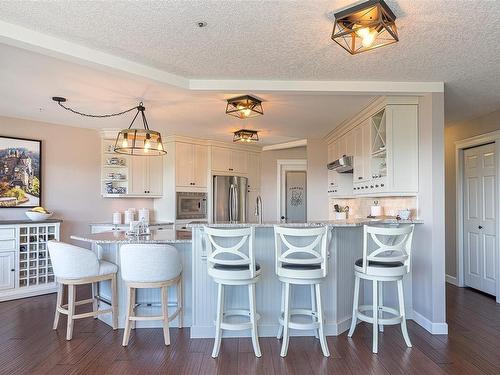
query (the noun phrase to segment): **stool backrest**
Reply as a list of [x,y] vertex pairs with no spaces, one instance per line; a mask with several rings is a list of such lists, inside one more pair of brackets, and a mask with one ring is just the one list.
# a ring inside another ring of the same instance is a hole
[[90,250],[62,242],[54,241],[48,241],[48,249],[55,276],[61,279],[78,279],[95,276],[99,275],[99,262],[95,253]]
[[254,244],[255,231],[254,227],[231,229],[227,229],[213,228],[206,226],[204,227],[205,241],[207,248],[207,259],[208,267],[212,268],[217,265],[248,266],[250,271],[250,278],[255,277],[256,271],[255,263]]
[[[326,226],[307,228],[298,228],[279,226],[274,226],[275,240],[275,248],[276,254],[275,261],[276,273],[284,264],[297,265],[320,265],[324,278],[327,274],[327,249],[328,227]],[[303,242],[307,242],[304,246]]]
[[[407,268],[409,272],[410,270],[412,241],[414,226],[413,224],[408,226],[394,227],[364,226],[363,259],[363,272],[365,272],[369,261],[388,262],[402,262]],[[368,248],[374,248],[373,250]]]
[[146,283],[160,282],[175,279],[182,271],[182,263],[180,255],[176,248],[172,246],[164,244],[125,244],[120,247],[120,269],[123,280],[130,282]]

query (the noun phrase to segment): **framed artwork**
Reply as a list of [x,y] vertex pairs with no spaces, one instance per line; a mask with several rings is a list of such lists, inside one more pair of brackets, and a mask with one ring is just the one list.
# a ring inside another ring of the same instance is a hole
[[41,206],[42,180],[41,169],[42,165],[41,150],[41,141],[28,139],[0,136],[0,208],[29,208]]

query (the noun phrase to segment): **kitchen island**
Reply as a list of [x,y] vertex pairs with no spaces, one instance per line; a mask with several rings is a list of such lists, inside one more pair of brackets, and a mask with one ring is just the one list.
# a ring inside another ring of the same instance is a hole
[[[325,320],[325,331],[327,335],[339,335],[350,327],[354,289],[354,262],[362,256],[363,224],[392,225],[404,225],[421,223],[421,221],[408,221],[359,219],[352,220],[300,223],[289,223],[283,225],[298,227],[312,227],[325,224],[329,227],[329,252],[328,275],[322,284],[322,298]],[[251,223],[216,223],[213,227],[231,228],[251,226],[255,227],[255,245],[256,262],[260,264],[262,271],[262,278],[256,283],[257,310],[261,317],[259,324],[259,336],[275,336],[278,331],[278,318],[280,314],[281,292],[281,284],[275,274],[274,223],[255,224]],[[193,229],[192,247],[193,287],[191,338],[215,337],[214,320],[216,312],[217,286],[207,273],[206,249],[203,238],[203,224],[187,225]],[[236,309],[248,307],[247,291],[242,287],[232,287],[226,289],[226,308]],[[292,307],[297,308],[310,308],[310,286],[294,286],[292,296]],[[408,318],[413,317],[411,273],[404,280],[406,310]],[[384,285],[384,306],[397,307],[397,298],[396,285]],[[366,290],[362,289],[360,294],[366,303],[371,303],[371,284]],[[224,331],[225,336],[249,336],[249,331]],[[297,331],[292,330],[291,334],[307,335],[307,331]],[[310,335],[314,334],[311,329]]]
[[[131,243],[165,243],[176,247],[181,255],[183,264],[184,300],[184,325],[191,327],[191,338],[214,337],[215,331],[214,324],[217,296],[217,286],[207,274],[206,249],[203,237],[203,224],[187,224],[192,232],[169,230],[152,231],[150,236],[128,237],[121,231],[115,231],[71,237],[76,240],[92,243],[100,258],[120,265],[119,260],[119,249],[122,244]],[[329,254],[328,275],[322,284],[323,309],[326,322],[325,329],[327,335],[337,335],[349,329],[351,317],[354,286],[354,262],[362,256],[363,224],[392,225],[405,225],[422,222],[418,221],[374,220],[352,220],[283,224],[288,226],[303,227],[312,227],[326,224],[329,228]],[[275,336],[277,332],[281,297],[281,284],[275,275],[274,266],[274,223],[216,223],[209,226],[229,228],[255,226],[255,248],[256,260],[262,267],[262,276],[257,285],[257,310],[261,316],[259,323],[259,336]],[[141,305],[138,314],[154,314],[160,299],[159,290],[138,290],[137,301]],[[248,303],[247,291],[239,287],[231,287],[226,291],[226,307],[245,308]],[[125,287],[118,270],[118,285],[119,327],[123,329],[125,316]],[[293,306],[307,308],[310,302],[309,288],[298,286],[293,293]],[[410,273],[405,279],[405,297],[407,316],[412,318],[412,286]],[[384,305],[396,307],[396,286],[387,285],[384,290]],[[161,322],[146,321],[137,323],[137,327],[161,327]],[[223,333],[228,336],[249,336],[249,331],[230,331]],[[366,288],[366,294],[362,288],[361,295],[367,304],[371,302],[371,288]],[[104,298],[109,298],[109,286],[102,282],[100,293]],[[111,317],[107,314],[98,317],[110,325]],[[176,297],[173,289],[169,295],[172,299],[172,308]],[[177,323],[174,319],[171,326],[175,327]],[[308,331],[300,331],[301,336]]]
[[[191,326],[191,283],[192,277],[191,272],[192,268],[191,247],[191,231],[179,231],[172,229],[153,229],[149,235],[133,236],[128,236],[125,231],[116,230],[90,234],[70,236],[73,240],[90,243],[100,259],[112,262],[118,265],[117,283],[118,301],[118,328],[124,328],[127,305],[126,300],[126,286],[121,276],[120,265],[120,247],[125,244],[166,244],[176,247],[180,254],[183,266],[184,310],[184,326]],[[136,300],[139,305],[136,311],[140,315],[160,315],[160,304],[161,298],[159,289],[138,289]],[[111,296],[110,281],[99,282],[99,295],[102,300],[109,301]],[[137,321],[135,325],[139,328],[154,327],[162,327],[162,321]],[[176,292],[174,287],[169,292],[169,307],[170,313],[175,310]],[[104,314],[97,317],[111,326],[111,314]],[[169,323],[173,327],[177,327],[177,319]]]

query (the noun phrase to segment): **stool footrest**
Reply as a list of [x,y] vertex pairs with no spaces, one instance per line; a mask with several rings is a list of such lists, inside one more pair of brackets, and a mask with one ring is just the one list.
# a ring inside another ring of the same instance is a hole
[[[318,329],[320,325],[318,319],[317,312],[311,310],[303,309],[290,309],[290,315],[289,328],[299,330],[309,330]],[[310,316],[315,318],[317,321],[305,322],[294,322],[291,320],[294,315]],[[281,313],[279,320],[280,325],[284,326],[284,313]]]
[[[378,311],[382,311],[389,314],[394,315],[389,318],[378,318],[378,325],[393,325],[400,324],[402,320],[402,316],[398,310],[385,306],[379,306]],[[373,316],[374,315],[370,316],[363,313],[366,312],[372,311],[372,315],[373,313],[373,305],[360,305],[356,311],[356,315],[359,320],[372,324],[373,324]]]
[[[224,321],[224,319],[233,316],[239,316],[246,317],[250,318],[250,311],[242,309],[234,309],[223,312],[223,318],[221,324],[221,328],[227,330],[233,330],[235,331],[251,329],[252,325],[250,321],[245,322],[231,323]],[[257,322],[260,318],[260,316],[257,312],[255,315],[255,319]]]

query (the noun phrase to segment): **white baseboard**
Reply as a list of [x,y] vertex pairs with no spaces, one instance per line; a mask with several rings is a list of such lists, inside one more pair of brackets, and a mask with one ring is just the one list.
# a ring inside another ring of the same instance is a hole
[[415,311],[413,311],[413,319],[414,321],[425,329],[432,334],[448,334],[448,327],[447,323],[434,323],[422,315]]
[[457,277],[446,274],[445,278],[446,282],[456,286],[458,286],[458,284]]

